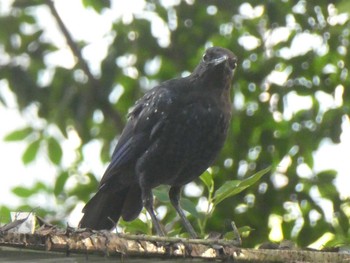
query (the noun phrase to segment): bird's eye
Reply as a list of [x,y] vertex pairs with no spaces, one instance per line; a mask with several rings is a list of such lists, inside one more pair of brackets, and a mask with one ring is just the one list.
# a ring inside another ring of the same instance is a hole
[[206,62],[207,62],[209,57],[208,56],[207,54],[204,54],[202,58],[203,61]]

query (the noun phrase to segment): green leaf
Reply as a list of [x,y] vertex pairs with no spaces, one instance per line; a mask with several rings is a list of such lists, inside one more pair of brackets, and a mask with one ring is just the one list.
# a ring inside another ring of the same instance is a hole
[[101,0],[97,1],[91,0],[84,0],[82,1],[85,7],[92,7],[95,11],[100,12],[101,12],[103,8],[110,7],[110,5],[111,5],[109,0]]
[[214,206],[215,206],[224,200],[241,192],[255,183],[265,174],[271,170],[271,167],[268,167],[247,178],[243,180],[234,180],[225,182],[220,188],[216,190],[214,196],[213,200]]
[[225,240],[232,240],[236,238],[235,233],[232,231],[228,232],[226,232],[223,237]]
[[326,170],[319,172],[317,175],[317,177],[320,183],[328,184],[332,184],[336,178],[337,176],[337,171],[333,170]]
[[41,140],[38,139],[29,144],[29,145],[25,151],[22,156],[22,161],[24,164],[28,164],[32,162],[36,157],[39,149]]
[[11,221],[10,214],[10,210],[11,212],[10,208],[7,207],[3,205],[0,208],[0,213],[1,217],[0,218],[0,222],[5,223],[7,223]]
[[52,189],[50,188],[42,182],[40,182],[40,181],[36,183],[32,188],[33,192],[34,190],[36,194],[37,193],[41,191],[46,191],[44,192],[52,193]]
[[130,222],[129,222],[122,220],[121,220],[117,223],[121,226],[125,227],[126,231],[129,232],[134,233],[138,233],[149,234],[149,229],[147,224],[138,218],[134,220]]
[[64,186],[66,182],[69,177],[69,176],[68,172],[62,172],[58,177],[55,184],[54,191],[55,196],[57,196],[63,191],[64,187]]
[[238,229],[239,233],[244,234],[242,233],[248,232],[248,233],[255,230],[256,229],[249,227],[251,226],[243,226],[239,228]]
[[159,188],[157,189],[153,189],[153,191],[152,191],[155,197],[161,202],[169,202],[169,198],[168,194],[167,189],[163,188]]
[[251,232],[255,230],[255,229],[248,226],[243,226],[243,227],[238,229],[238,230],[240,234],[241,238],[248,238],[246,237],[250,236]]
[[19,186],[12,189],[12,192],[16,195],[23,198],[27,198],[42,191],[44,191],[48,193],[52,192],[46,185],[41,182],[37,182],[35,185],[30,188],[23,187]]
[[[229,240],[233,240],[239,238],[238,235],[242,238],[242,237],[246,237],[249,236],[250,232],[254,230],[254,229],[249,226],[243,226],[239,228],[238,229],[229,231],[230,232],[225,233],[224,238],[224,239]],[[231,224],[235,225],[234,221],[233,223],[232,221]],[[235,231],[238,230],[239,234]]]
[[4,141],[19,141],[23,140],[30,135],[33,131],[34,130],[30,127],[27,127],[25,128],[13,131],[5,136],[4,139]]
[[258,181],[259,181],[262,176],[268,173],[271,169],[270,165],[269,167],[265,168],[266,169],[261,170],[253,175],[241,181],[240,187],[249,187],[256,183]]
[[15,0],[13,4],[13,7],[21,8],[32,7],[38,5],[43,5],[43,2],[39,0]]
[[67,190],[67,195],[70,196],[76,196],[78,199],[86,201],[90,199],[92,193],[95,193],[99,183],[96,178],[92,173],[88,173],[84,175],[88,178],[88,183],[78,185],[68,191]]
[[214,183],[211,173],[210,173],[207,171],[205,171],[200,177],[201,181],[205,184],[208,190],[210,190],[212,186]]
[[48,155],[50,159],[54,164],[59,165],[61,161],[62,157],[62,149],[60,145],[56,139],[52,137],[51,136],[48,140]]
[[196,206],[192,201],[187,198],[182,197],[180,200],[180,204],[182,208],[183,209],[188,212],[193,216],[198,218],[200,216],[197,210],[196,211]]
[[14,188],[13,187],[12,192],[19,197],[26,198],[30,197],[31,196],[36,193],[36,191],[32,189],[30,189],[23,187],[19,186]]
[[[240,180],[234,180],[230,181],[226,181],[220,188],[215,191],[213,201],[214,199],[214,205],[216,205],[225,199],[238,193],[245,189],[238,188],[241,182]],[[238,191],[237,193],[238,189],[242,189],[239,192]]]

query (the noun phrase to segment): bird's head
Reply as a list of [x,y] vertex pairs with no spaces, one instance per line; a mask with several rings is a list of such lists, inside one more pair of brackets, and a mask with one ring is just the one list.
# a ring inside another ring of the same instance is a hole
[[218,47],[212,47],[208,49],[207,49],[202,59],[202,63],[210,67],[215,67],[220,65],[225,64],[225,66],[231,70],[235,69],[237,65],[237,57],[229,50],[224,48]]
[[208,48],[203,56],[201,61],[197,67],[192,74],[201,76],[205,78],[209,78],[212,80],[218,80],[220,79],[225,81],[232,78],[232,71],[236,68],[237,64],[237,58],[230,50],[220,47],[212,47]]

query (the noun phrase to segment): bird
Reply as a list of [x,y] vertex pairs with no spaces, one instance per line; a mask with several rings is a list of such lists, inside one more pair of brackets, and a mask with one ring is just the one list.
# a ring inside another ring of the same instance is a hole
[[184,227],[192,238],[199,237],[180,206],[180,197],[183,186],[199,177],[214,162],[226,139],[232,113],[232,105],[230,93],[233,76],[233,71],[237,66],[237,57],[229,50],[222,47],[215,46],[207,49],[199,63],[192,73],[186,77],[170,79],[161,83],[147,92],[138,100],[128,114],[128,120],[120,136],[111,158],[111,161],[102,177],[97,192],[87,203],[82,210],[84,214],[79,224],[79,228],[87,228],[95,230],[113,230],[121,216],[126,222],[136,219],[144,207],[152,219],[152,225],[158,236],[166,236],[154,210],[152,189],[160,185],[170,185],[169,194],[170,202],[177,212]]

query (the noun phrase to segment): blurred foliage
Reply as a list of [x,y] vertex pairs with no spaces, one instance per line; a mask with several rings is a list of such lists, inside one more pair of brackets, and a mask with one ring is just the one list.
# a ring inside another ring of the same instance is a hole
[[[60,49],[46,35],[38,20],[36,10],[40,8],[48,9],[48,0],[15,0],[10,11],[0,13],[0,28],[0,84],[10,89],[16,97],[19,110],[36,109],[37,116],[24,127],[6,136],[5,141],[27,141],[27,147],[22,156],[23,164],[31,164],[42,151],[56,169],[56,185],[50,186],[39,182],[30,189],[19,186],[12,190],[19,197],[23,198],[23,207],[1,207],[1,220],[7,220],[8,210],[29,209],[26,198],[44,192],[55,197],[57,206],[39,212],[62,222],[80,200],[87,201],[96,188],[98,175],[84,173],[81,168],[84,146],[96,139],[102,144],[100,161],[107,163],[114,145],[113,141],[121,132],[128,110],[141,95],[161,81],[178,76],[193,69],[207,46],[218,45],[232,50],[239,58],[239,66],[235,71],[232,95],[234,112],[230,133],[224,148],[214,166],[195,183],[204,191],[201,198],[184,195],[182,202],[195,226],[202,234],[217,231],[225,233],[232,231],[230,222],[234,221],[238,228],[249,228],[249,236],[244,239],[244,246],[254,246],[267,240],[272,227],[271,217],[280,217],[283,238],[293,240],[304,247],[328,232],[335,233],[333,243],[349,241],[349,202],[341,199],[333,183],[337,173],[333,171],[314,172],[313,154],[323,140],[328,139],[335,143],[340,142],[341,123],[348,118],[350,101],[349,84],[349,49],[350,23],[348,18],[349,4],[346,0],[290,1],[214,1],[210,0],[146,1],[143,15],[137,14],[116,19],[107,38],[112,40],[98,71],[90,76],[78,58],[73,69],[48,63],[46,57]],[[212,200],[222,187],[237,186],[237,179],[242,180],[268,166],[273,166],[273,171],[251,187],[216,204],[214,214],[196,209],[198,202]],[[166,187],[161,187],[155,191],[158,206],[164,207],[166,212],[162,220],[170,234],[182,233],[181,223],[166,198]],[[81,138],[74,159],[68,166],[62,164],[63,153],[62,144],[73,132]],[[100,1],[82,0],[84,6],[101,14],[112,7],[108,0]],[[120,222],[126,231],[151,233],[148,225],[139,219],[130,223]],[[80,40],[74,43],[81,51],[90,44]],[[0,103],[6,106],[7,102],[1,87]],[[325,211],[321,200],[332,203]]]

